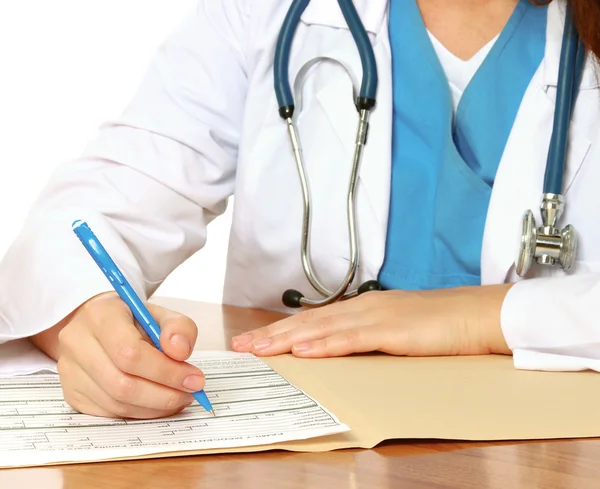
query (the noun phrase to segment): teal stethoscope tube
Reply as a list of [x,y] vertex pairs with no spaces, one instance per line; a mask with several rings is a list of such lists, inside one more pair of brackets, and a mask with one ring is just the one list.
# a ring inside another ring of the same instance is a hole
[[[554,194],[562,194],[563,179],[569,128],[573,109],[581,78],[585,61],[585,50],[572,21],[570,9],[567,9],[562,44],[554,120],[551,142],[549,148],[543,188],[543,193]],[[274,63],[274,84],[281,117],[285,119],[293,117],[294,99],[289,80],[289,60],[296,28],[310,0],[294,0],[286,16],[277,41]],[[376,62],[371,42],[357,12],[352,0],[337,0],[358,49],[363,69],[362,82],[357,107],[371,109],[375,104],[378,81]]]
[[[287,119],[293,117],[294,105],[294,99],[289,80],[289,60],[295,32],[304,11],[311,0],[294,0],[284,20],[277,42],[274,63],[274,84],[281,117]],[[357,46],[362,65],[363,74],[359,98],[357,102],[357,109],[371,109],[375,104],[378,81],[378,75],[375,57],[372,45],[352,0],[339,0],[337,1]]]
[[544,181],[543,194],[562,194],[563,184],[563,176],[566,158],[567,141],[572,113],[581,80],[585,59],[585,50],[572,21],[569,8],[566,14],[561,53],[552,137],[549,148]]
[[[294,98],[289,79],[289,61],[296,29],[310,0],[293,0],[283,23],[277,41],[274,60],[274,85],[280,116],[286,123],[302,186],[304,204],[302,256],[305,273],[311,284],[326,299],[320,300],[308,300],[298,291],[291,289],[283,294],[283,303],[288,307],[304,306],[317,307],[348,298],[367,290],[382,290],[377,281],[366,282],[354,292],[345,293],[354,278],[358,265],[358,240],[356,236],[355,211],[355,189],[359,167],[368,134],[370,111],[375,107],[378,79],[376,62],[373,47],[352,0],[337,0],[360,55],[363,72],[360,93],[355,103],[359,116],[356,144],[348,195],[348,220],[351,254],[348,274],[336,292],[330,292],[318,281],[310,265],[308,246],[310,222],[310,197],[299,137],[293,121],[294,109]],[[569,269],[572,263],[576,246],[576,236],[569,225],[560,234],[554,227],[562,212],[563,179],[571,119],[585,64],[585,47],[581,41],[572,20],[569,8],[567,8],[561,50],[552,133],[548,151],[543,187],[542,206],[550,206],[552,212],[545,212],[547,222],[544,229],[553,229],[550,238],[558,243],[553,251],[557,256],[543,255],[549,261],[545,264],[554,264],[558,260],[565,269]],[[524,228],[518,265],[520,275],[528,270],[537,249],[537,237],[532,213],[528,211],[525,215]]]

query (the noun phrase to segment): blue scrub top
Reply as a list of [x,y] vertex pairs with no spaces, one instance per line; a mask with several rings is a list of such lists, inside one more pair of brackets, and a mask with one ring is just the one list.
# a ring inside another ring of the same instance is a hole
[[432,44],[415,0],[391,0],[389,27],[392,53],[393,85],[393,120],[391,197],[385,259],[378,279],[385,289],[421,290],[481,284],[480,265],[483,233],[491,192],[498,166],[523,96],[545,53],[547,7],[534,6],[527,0],[520,0],[508,22],[487,56],[463,93],[454,118],[448,81]]

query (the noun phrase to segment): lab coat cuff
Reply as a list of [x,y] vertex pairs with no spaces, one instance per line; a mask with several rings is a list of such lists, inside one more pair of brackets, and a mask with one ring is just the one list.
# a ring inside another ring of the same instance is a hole
[[19,238],[10,249],[0,265],[0,343],[34,335],[53,326],[85,302],[98,294],[114,290],[106,278],[73,232],[71,226],[76,219],[86,220],[143,301],[147,299],[143,275],[135,258],[114,227],[106,217],[99,213],[83,209],[63,209],[38,217],[30,216]]
[[532,345],[536,336],[531,334],[530,329],[537,324],[534,317],[538,311],[535,306],[537,304],[535,283],[526,281],[522,281],[514,284],[508,292],[503,302],[501,310],[501,326],[505,341],[513,353],[528,350]]
[[591,358],[587,358],[534,351],[528,350],[516,349],[513,351],[514,367],[520,370],[529,370],[563,372],[572,372],[590,370],[600,372],[600,360]]
[[515,368],[528,370],[557,371],[600,370],[600,362],[597,345],[600,344],[600,333],[595,326],[591,327],[585,311],[589,309],[589,304],[597,302],[598,275],[593,274],[582,276],[535,278],[515,283],[505,298],[501,312],[501,325],[505,340],[513,354]]

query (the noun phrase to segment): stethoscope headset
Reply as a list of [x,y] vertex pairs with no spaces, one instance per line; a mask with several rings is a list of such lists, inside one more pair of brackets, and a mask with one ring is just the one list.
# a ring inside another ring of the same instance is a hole
[[[294,100],[290,86],[288,71],[290,54],[296,28],[310,0],[294,0],[286,16],[279,35],[274,60],[274,84],[279,107],[279,115],[285,121],[302,188],[303,204],[303,220],[301,246],[301,260],[304,272],[310,284],[324,298],[320,299],[308,299],[299,290],[287,289],[282,296],[283,305],[290,308],[309,307],[319,307],[354,297],[369,291],[384,290],[377,280],[366,281],[355,290],[348,290],[357,273],[359,261],[359,250],[355,210],[356,206],[356,187],[362,155],[367,142],[370,115],[375,106],[378,81],[377,68],[373,47],[352,0],[337,1],[356,44],[362,64],[362,81],[359,95],[355,101],[358,117],[358,126],[347,198],[347,212],[350,258],[346,275],[336,290],[329,290],[318,278],[313,268],[309,251],[311,219],[311,201],[307,175],[301,149],[299,136],[293,121],[294,111]],[[540,208],[542,221],[538,228],[532,211],[527,209],[522,219],[521,241],[516,266],[517,275],[524,277],[534,263],[541,265],[558,266],[567,271],[571,269],[577,248],[577,235],[571,224],[560,229],[559,222],[564,212],[563,177],[569,127],[585,61],[585,50],[572,21],[569,9],[567,9],[562,43],[552,137],[548,154]]]

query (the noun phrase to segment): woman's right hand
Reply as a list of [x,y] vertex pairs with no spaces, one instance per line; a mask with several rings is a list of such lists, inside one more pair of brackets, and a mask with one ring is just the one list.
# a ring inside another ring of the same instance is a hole
[[114,293],[105,293],[91,299],[54,327],[31,338],[34,344],[48,355],[56,359],[65,398],[71,407],[80,412],[96,416],[141,419],[161,418],[177,413],[194,401],[190,393],[203,389],[205,381],[204,376],[198,368],[184,362],[191,355],[197,336],[197,328],[192,320],[182,315],[155,305],[148,305],[149,310],[161,327],[160,341],[163,352],[158,350],[135,321],[127,305]]

